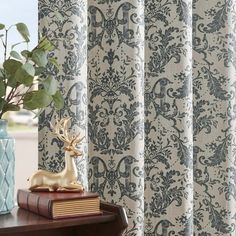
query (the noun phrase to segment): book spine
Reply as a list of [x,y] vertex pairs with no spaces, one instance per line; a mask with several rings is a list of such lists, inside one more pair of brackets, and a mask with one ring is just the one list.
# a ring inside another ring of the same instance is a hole
[[41,198],[40,196],[33,194],[30,192],[29,192],[18,190],[17,195],[17,202],[19,207],[27,210],[42,216],[52,219],[52,203],[50,200],[50,199]]

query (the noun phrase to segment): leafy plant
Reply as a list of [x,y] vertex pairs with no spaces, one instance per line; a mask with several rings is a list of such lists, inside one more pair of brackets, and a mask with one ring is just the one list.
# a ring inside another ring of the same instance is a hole
[[[42,37],[39,41],[36,47],[31,50],[24,50],[19,53],[15,50],[16,46],[22,43],[26,43],[28,45],[30,38],[29,32],[27,26],[23,23],[18,23],[7,28],[6,29],[5,25],[0,23],[0,37],[4,50],[4,55],[3,53],[4,60],[2,66],[0,69],[0,120],[6,111],[17,111],[23,108],[32,111],[36,109],[40,111],[52,103],[56,109],[61,109],[63,106],[63,99],[61,94],[57,89],[57,82],[46,70],[47,65],[50,64],[59,68],[55,58],[49,56],[49,53],[55,49],[53,42],[47,37]],[[8,53],[9,44],[8,46],[8,32],[15,27],[24,40],[22,42],[11,45],[11,49]]]

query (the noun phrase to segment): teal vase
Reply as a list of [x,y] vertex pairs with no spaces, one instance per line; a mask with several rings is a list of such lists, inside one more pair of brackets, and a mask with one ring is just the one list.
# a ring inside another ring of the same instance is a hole
[[14,178],[15,165],[14,144],[15,144],[14,139],[13,139],[8,135],[7,130],[7,121],[5,120],[0,119],[0,215],[8,213],[13,209],[14,205],[14,187],[15,183]]

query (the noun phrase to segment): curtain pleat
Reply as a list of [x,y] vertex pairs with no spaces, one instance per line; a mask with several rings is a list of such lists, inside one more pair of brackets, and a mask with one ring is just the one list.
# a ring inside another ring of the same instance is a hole
[[235,235],[235,215],[236,211],[235,204],[236,197],[235,192],[235,135],[235,113],[234,109],[235,105],[235,52],[235,22],[236,10],[234,1],[195,1],[193,4],[193,89],[193,105],[194,117],[193,121],[194,135],[194,221],[194,233],[197,235]]
[[145,214],[145,231],[147,235],[167,235],[172,233],[179,235],[192,235],[193,207],[193,138],[192,119],[193,115],[192,108],[192,41],[191,18],[192,12],[191,1],[176,1],[176,4],[170,1],[146,1],[145,8],[145,116],[145,153],[144,157],[145,163],[145,201],[146,205]]
[[[50,123],[53,125],[55,121],[66,116],[71,118],[68,128],[73,132],[80,132],[82,136],[87,137],[87,49],[87,2],[82,0],[78,1],[50,0],[38,0],[39,14],[39,31],[42,36],[46,36],[55,41],[56,49],[53,55],[57,58],[60,68],[52,67],[48,68],[48,73],[52,74],[58,82],[58,86],[65,100],[64,108],[59,111],[50,106],[40,115],[39,120],[39,168],[49,170],[55,172],[61,171],[64,167],[64,154],[63,143],[53,133],[50,127]],[[79,179],[83,182],[86,189],[88,184],[87,177],[87,153],[88,146],[86,141],[80,146],[84,153],[83,158],[77,158],[76,163],[78,170]]]
[[93,0],[61,0],[55,1],[39,0],[39,13],[40,31],[44,34],[50,34],[58,40],[59,51],[55,52],[62,66],[59,71],[49,68],[56,76],[65,99],[65,107],[58,113],[49,107],[40,117],[40,138],[39,142],[40,156],[39,167],[59,171],[63,166],[62,144],[51,136],[48,121],[53,122],[56,115],[62,116],[67,115],[72,117],[74,129],[83,131],[87,136],[87,143],[83,144],[84,158],[78,164],[78,172],[90,191],[98,192],[103,200],[124,206],[129,220],[129,226],[125,235],[167,236],[172,235],[200,236],[235,235],[236,208],[235,133],[236,107],[235,103],[236,49],[236,3],[231,0]]
[[92,0],[88,2],[88,88],[89,92],[88,101],[88,107],[89,119],[88,123],[89,149],[89,185],[91,190],[99,193],[104,200],[125,206],[127,210],[130,210],[129,217],[130,226],[128,234],[135,232],[141,236],[143,231],[144,193],[144,93],[143,87],[144,79],[144,45],[143,4],[134,4],[133,0],[109,4],[101,4]]

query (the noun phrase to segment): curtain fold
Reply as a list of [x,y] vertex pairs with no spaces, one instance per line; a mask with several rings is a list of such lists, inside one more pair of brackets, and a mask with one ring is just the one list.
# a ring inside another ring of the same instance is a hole
[[129,217],[130,225],[129,233],[136,231],[143,232],[144,192],[144,161],[143,157],[144,151],[144,92],[143,88],[144,78],[144,37],[143,14],[144,8],[142,4],[133,4],[133,0],[109,4],[101,4],[92,0],[88,2],[88,80],[89,100],[88,107],[89,119],[88,123],[89,143],[89,185],[92,191],[98,192],[104,200],[125,205],[127,210],[130,209]]
[[[65,100],[64,108],[57,112],[53,107],[49,107],[39,116],[39,168],[46,169],[56,172],[61,171],[64,167],[64,155],[63,142],[58,139],[53,133],[50,128],[50,122],[53,126],[56,120],[66,116],[71,117],[69,128],[75,132],[80,132],[83,136],[87,137],[87,1],[44,0],[38,0],[39,16],[39,31],[42,36],[46,36],[53,40],[57,48],[54,53],[60,66],[59,70],[55,67],[48,68],[48,73],[52,74],[58,82],[59,88]],[[76,158],[79,177],[86,188],[88,187],[87,172],[87,154],[88,145],[85,141],[81,147],[84,153],[83,158]]]
[[49,67],[58,80],[66,102],[65,108],[58,114],[50,107],[40,116],[39,139],[40,167],[58,171],[63,167],[63,156],[61,144],[50,136],[48,120],[52,122],[56,115],[62,116],[67,115],[72,117],[74,129],[82,130],[87,136],[87,141],[84,145],[84,159],[77,163],[80,178],[87,185],[89,190],[98,192],[103,200],[124,205],[130,222],[126,235],[144,235],[149,236],[164,235],[194,235],[198,236],[235,235],[235,223],[236,215],[235,126],[236,111],[235,107],[236,43],[236,3],[231,0],[88,0],[39,0],[39,13],[40,31],[57,39],[59,51],[55,52],[62,66],[59,72]]

